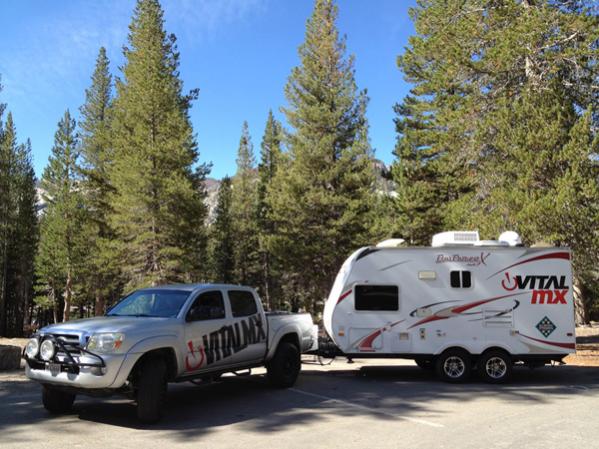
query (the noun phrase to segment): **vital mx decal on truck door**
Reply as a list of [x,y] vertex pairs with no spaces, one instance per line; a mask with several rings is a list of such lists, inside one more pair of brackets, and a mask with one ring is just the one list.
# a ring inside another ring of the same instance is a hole
[[187,345],[190,351],[187,355],[185,361],[186,371],[194,371],[208,367],[214,363],[227,358],[245,349],[249,345],[261,342],[266,341],[266,335],[261,317],[258,314],[237,322],[232,325],[226,325],[215,331],[203,335],[200,342],[187,341]]

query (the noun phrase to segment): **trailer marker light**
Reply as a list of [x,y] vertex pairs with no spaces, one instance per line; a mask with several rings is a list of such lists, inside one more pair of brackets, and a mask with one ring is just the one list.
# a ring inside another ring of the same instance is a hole
[[419,279],[422,280],[435,280],[436,278],[436,272],[434,271],[419,271],[418,276]]

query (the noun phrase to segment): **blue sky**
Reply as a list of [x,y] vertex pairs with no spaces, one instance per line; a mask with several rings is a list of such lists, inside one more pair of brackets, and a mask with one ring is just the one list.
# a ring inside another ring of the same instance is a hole
[[[176,34],[181,55],[181,75],[186,90],[198,87],[201,94],[191,110],[192,123],[197,136],[201,162],[213,162],[212,177],[234,174],[236,152],[243,120],[248,120],[257,156],[268,111],[271,107],[278,119],[285,120],[279,108],[286,104],[283,90],[291,69],[298,64],[297,47],[303,42],[305,25],[314,4],[309,0],[163,0],[166,30]],[[114,74],[119,75],[118,66],[123,63],[121,48],[125,43],[134,0],[59,1],[24,0],[0,3],[0,29],[4,30],[0,44],[0,73],[3,90],[0,94],[0,102],[7,103],[14,116],[20,140],[31,138],[36,171],[40,176],[49,156],[57,123],[66,108],[78,115],[100,46],[106,46]],[[368,88],[370,102],[367,114],[370,124],[370,137],[377,157],[389,164],[393,159],[392,152],[395,140],[392,105],[402,99],[409,89],[396,65],[396,56],[402,52],[414,28],[407,14],[413,0],[339,0],[339,29],[347,38],[347,49],[356,56],[356,77],[359,88]]]

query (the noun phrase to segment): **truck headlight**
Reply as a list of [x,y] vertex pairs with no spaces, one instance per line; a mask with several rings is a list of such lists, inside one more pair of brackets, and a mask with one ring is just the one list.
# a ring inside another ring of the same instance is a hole
[[40,355],[42,359],[46,361],[50,361],[54,356],[55,352],[55,347],[54,343],[50,340],[44,340],[41,345],[40,348]]
[[108,353],[117,352],[121,346],[125,337],[123,333],[100,333],[96,334],[93,334],[88,341],[86,349],[93,352]]
[[26,346],[25,351],[27,358],[32,359],[36,357],[39,351],[39,341],[38,339],[34,337],[29,340]]

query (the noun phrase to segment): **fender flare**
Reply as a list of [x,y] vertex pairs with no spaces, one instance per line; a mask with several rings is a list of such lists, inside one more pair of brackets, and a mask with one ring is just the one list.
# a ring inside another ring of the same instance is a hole
[[177,375],[182,365],[181,355],[178,349],[179,340],[175,334],[162,334],[143,338],[136,343],[128,350],[116,376],[110,387],[119,387],[123,385],[138,361],[143,355],[153,350],[165,348],[173,348],[177,364]]
[[277,330],[275,334],[273,335],[270,348],[268,350],[266,357],[266,361],[270,360],[274,355],[283,337],[288,334],[294,334],[298,341],[300,346],[299,349],[302,353],[302,340],[301,335],[302,335],[300,327],[295,323],[288,323]]

